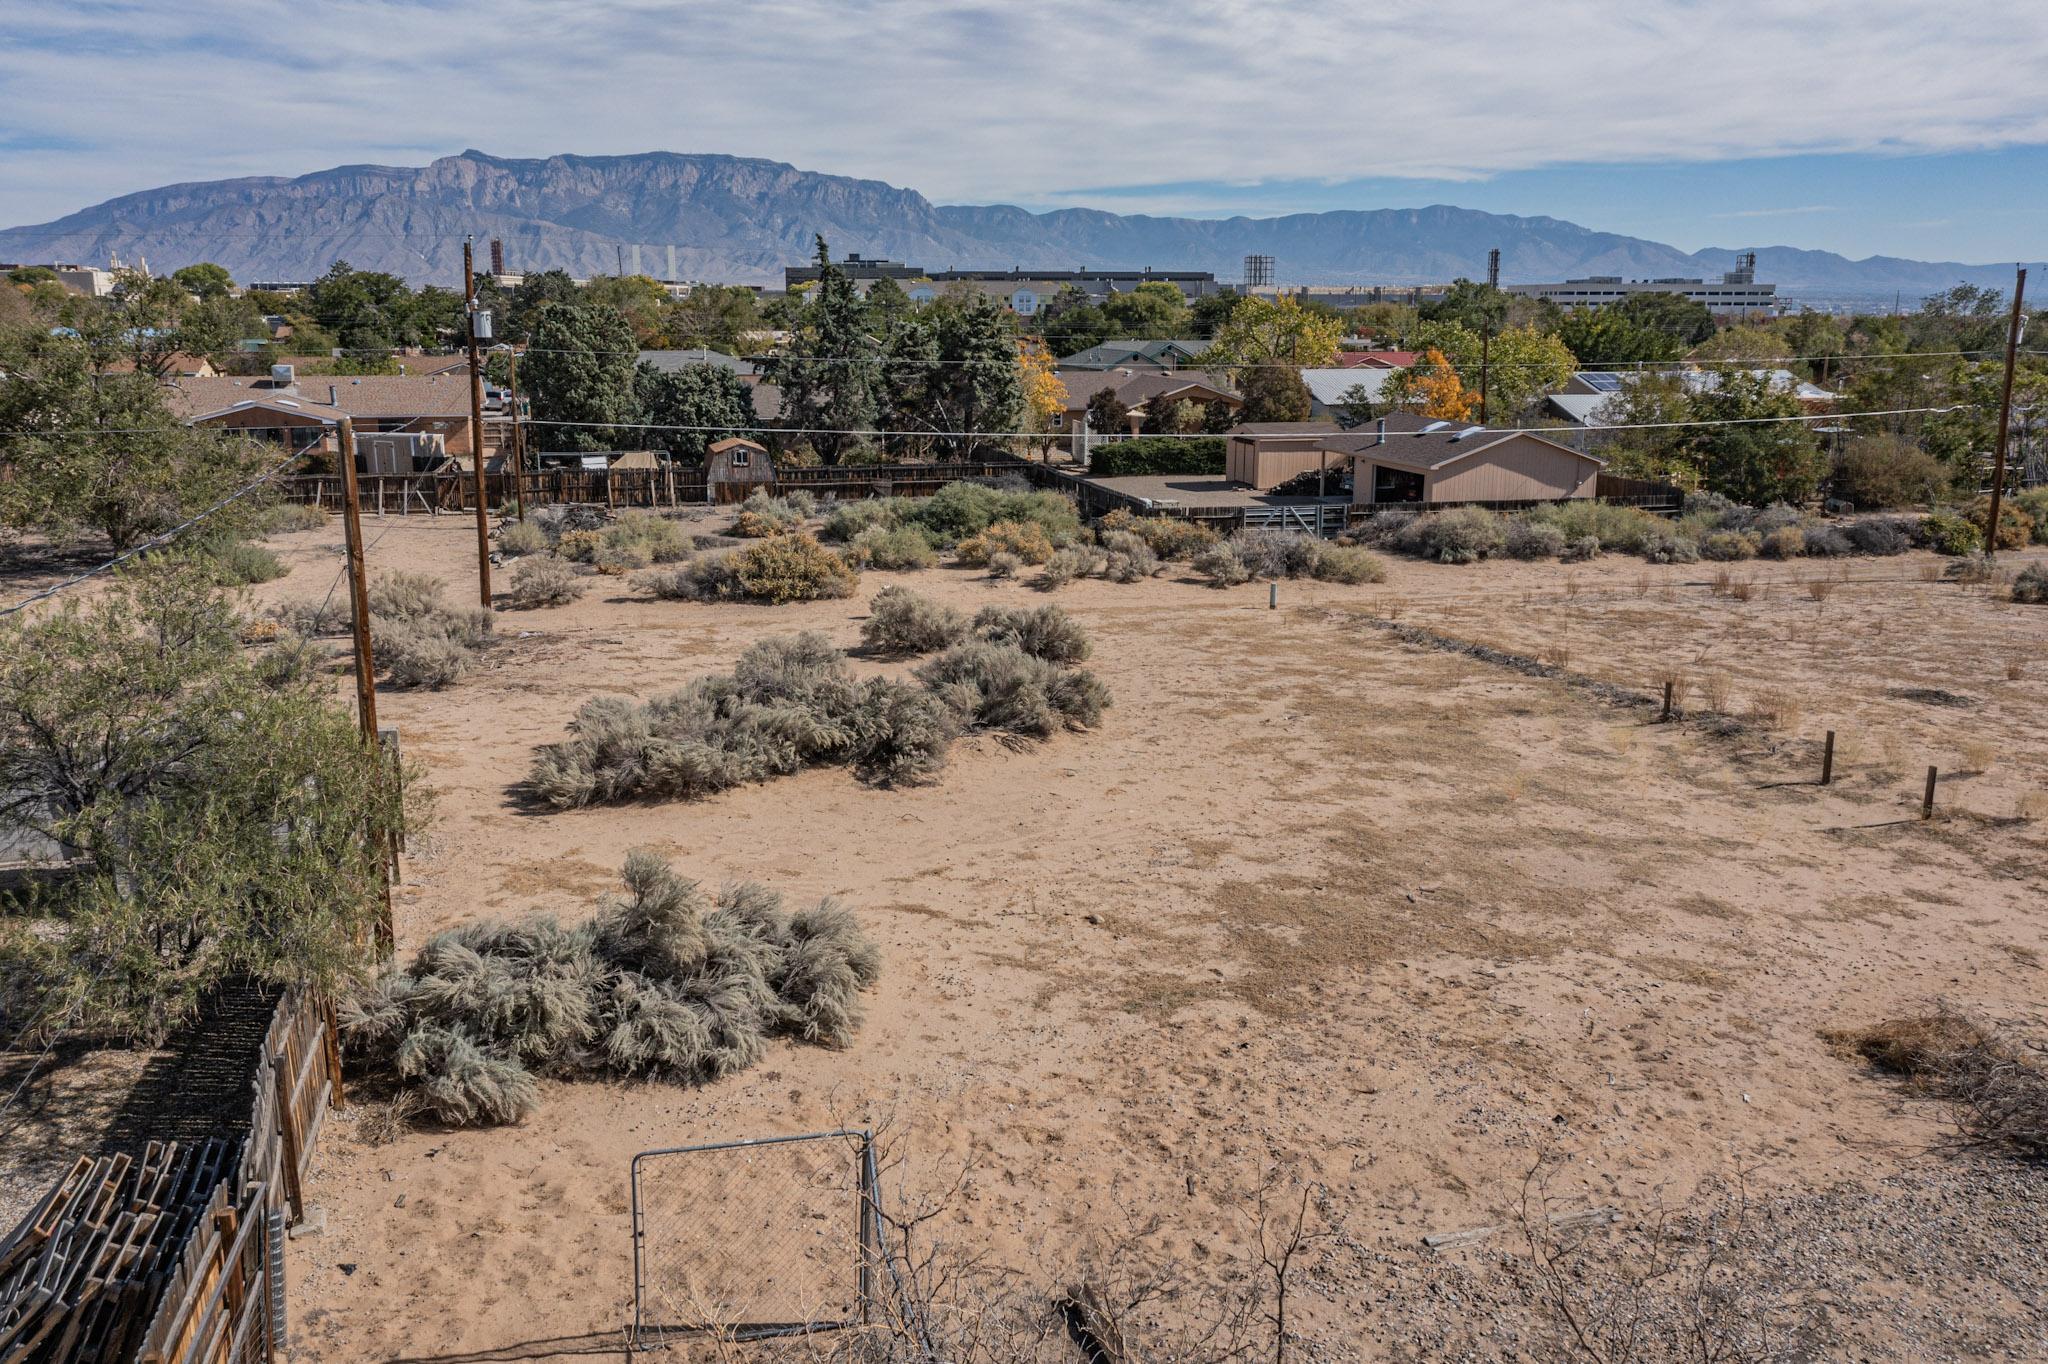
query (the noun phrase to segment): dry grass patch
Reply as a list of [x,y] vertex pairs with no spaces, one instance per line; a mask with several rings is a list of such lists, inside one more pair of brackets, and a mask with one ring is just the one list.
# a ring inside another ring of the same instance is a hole
[[1859,1029],[1824,1032],[1823,1039],[1944,1104],[1963,1142],[2005,1150],[2029,1159],[2048,1158],[2048,1070],[2043,1070],[2039,1049],[2023,1045],[1991,1026],[1942,1004],[1929,1013],[1888,1020]]

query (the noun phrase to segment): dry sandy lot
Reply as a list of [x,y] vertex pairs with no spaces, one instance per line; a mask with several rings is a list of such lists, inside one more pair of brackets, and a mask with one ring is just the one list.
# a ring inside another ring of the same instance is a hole
[[[1818,1034],[1908,1012],[1938,996],[2024,1027],[2040,1027],[2048,930],[2048,823],[2013,818],[2048,791],[2048,613],[1923,577],[1920,557],[1855,563],[1822,601],[1798,583],[1840,572],[1825,564],[1743,566],[1763,590],[1744,602],[1710,592],[1711,567],[1391,564],[1384,586],[1281,585],[1214,591],[1169,575],[1134,587],[1085,581],[1056,598],[1088,626],[1115,703],[1099,730],[1019,750],[971,739],[933,786],[878,792],[830,768],[696,802],[530,814],[511,788],[589,695],[647,696],[718,669],[763,635],[815,627],[851,648],[870,593],[891,580],[962,605],[1042,600],[1026,587],[953,571],[868,576],[857,599],[779,608],[655,603],[608,579],[574,607],[504,615],[488,666],[442,693],[385,692],[380,704],[439,796],[432,832],[408,857],[397,915],[402,952],[445,927],[486,916],[588,913],[630,848],[656,847],[703,880],[755,877],[798,897],[844,896],[885,946],[887,968],[860,1039],[843,1053],[780,1043],[753,1072],[706,1088],[546,1084],[542,1110],[518,1129],[412,1132],[372,1146],[360,1104],[327,1129],[311,1190],[327,1230],[291,1243],[294,1359],[333,1361],[534,1358],[607,1349],[631,1310],[628,1162],[646,1148],[890,1121],[911,1183],[968,1175],[943,1228],[1011,1266],[1061,1265],[1093,1243],[1118,1238],[1196,1267],[1242,1262],[1245,1191],[1272,1165],[1328,1185],[1331,1225],[1299,1292],[1310,1337],[1332,1357],[1424,1357],[1442,1316],[1413,1303],[1475,1266],[1420,1249],[1424,1233],[1501,1222],[1539,1151],[1565,1158],[1560,1200],[1640,1209],[1742,1165],[1767,1195],[1877,1198],[1956,1174],[1925,1149],[1941,1120],[1831,1051]],[[2045,1350],[2038,1248],[2024,1273],[1981,1258],[1864,1344],[1870,1358]],[[1774,701],[1790,730],[1735,740],[1661,724],[1559,682],[1399,640],[1367,619],[1396,612],[1403,623],[1534,654],[1649,693],[1669,668],[1738,709]],[[372,524],[372,568],[432,571],[473,592],[474,540],[446,518]],[[278,537],[294,568],[265,600],[323,594],[336,578],[338,533]],[[1943,781],[1939,820],[1915,818],[1925,765],[1981,769]],[[1843,734],[1838,785],[1812,786],[1822,729]],[[1956,693],[1958,706],[1902,697],[1910,687]]]

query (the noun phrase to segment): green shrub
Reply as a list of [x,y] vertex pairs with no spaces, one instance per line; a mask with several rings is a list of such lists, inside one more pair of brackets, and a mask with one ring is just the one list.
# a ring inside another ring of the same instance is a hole
[[2033,521],[2032,537],[2035,543],[2048,544],[2048,485],[2024,490],[2014,495],[2011,501]]
[[1602,542],[1595,536],[1582,536],[1569,540],[1560,555],[1560,561],[1567,563],[1584,562],[1598,557],[1602,550]]
[[821,534],[823,539],[837,543],[849,543],[864,532],[877,529],[890,530],[902,525],[907,500],[893,497],[841,503],[834,507],[825,518]]
[[1561,556],[1568,541],[1562,529],[1548,522],[1531,520],[1525,517],[1514,517],[1507,520],[1503,551],[1510,557],[1523,560],[1547,559]]
[[351,608],[348,598],[338,591],[321,600],[302,600],[279,603],[271,607],[268,614],[298,636],[309,639],[350,633],[352,629]]
[[1098,523],[1098,531],[1117,531],[1137,535],[1160,560],[1190,559],[1201,550],[1219,542],[1222,537],[1214,530],[1196,521],[1164,517],[1139,517],[1123,507],[1106,514]]
[[2048,604],[2048,563],[2037,562],[2022,569],[2015,578],[2012,587],[2012,601],[2025,604]]
[[1317,579],[1351,585],[1380,582],[1385,579],[1385,567],[1378,558],[1363,548],[1324,544],[1318,547],[1311,575]]
[[635,585],[660,599],[712,602],[741,599],[745,593],[732,563],[733,553],[707,554],[678,565],[639,574],[634,579]]
[[341,1001],[342,1035],[354,1061],[386,1068],[415,1093],[432,1119],[451,1126],[517,1122],[537,1106],[534,1073],[565,1077],[644,1076],[700,1084],[734,1073],[760,1060],[771,1037],[788,1036],[832,1047],[848,1045],[861,1022],[860,993],[880,979],[880,953],[849,911],[832,899],[790,913],[779,895],[756,883],[729,884],[714,898],[650,853],[634,852],[625,863],[626,894],[603,902],[593,921],[567,928],[550,918],[476,924],[435,936],[405,969],[391,972]]
[[954,553],[960,563],[970,566],[985,566],[993,553],[1010,552],[1030,564],[1044,564],[1053,556],[1054,547],[1044,527],[1032,522],[997,521],[978,533],[958,541]]
[[1058,606],[1047,605],[1036,608],[1015,608],[990,605],[982,608],[974,617],[971,626],[974,636],[986,642],[1015,647],[1030,655],[1052,663],[1066,665],[1080,662],[1089,657],[1092,646],[1083,628]]
[[1938,496],[1948,480],[1942,463],[1907,437],[1878,435],[1861,437],[1851,441],[1835,465],[1831,486],[1832,495],[1864,510],[1906,507],[1928,503]]
[[1252,572],[1231,541],[1224,541],[1198,552],[1192,562],[1193,569],[1211,581],[1212,585],[1221,587],[1241,584],[1250,581]]
[[883,588],[871,601],[871,614],[862,627],[862,642],[872,652],[898,656],[924,654],[947,648],[965,638],[969,622],[959,611],[896,585]]
[[924,531],[912,525],[888,529],[876,526],[858,533],[848,545],[848,559],[860,568],[872,567],[884,571],[913,571],[929,569],[938,565],[938,555]]
[[1766,557],[1777,559],[1797,558],[1805,553],[1806,539],[1804,529],[1795,525],[1787,525],[1770,531],[1762,536],[1759,552]]
[[[2011,550],[2023,548],[2034,539],[2035,523],[2033,517],[2013,499],[2002,499],[2000,508],[1998,532],[1992,548],[1998,550]],[[1969,509],[1969,518],[1982,539],[1987,535],[1990,510],[1990,497],[1986,495],[1976,499]]]
[[653,561],[653,556],[645,544],[633,540],[609,541],[599,546],[592,561],[597,573],[608,576],[624,576],[637,570],[649,567]]
[[604,542],[603,531],[592,529],[571,529],[561,533],[555,542],[556,552],[563,558],[573,562],[592,563]]
[[1033,582],[1035,588],[1042,591],[1055,591],[1067,585],[1077,578],[1089,575],[1102,564],[1102,556],[1092,548],[1071,547],[1057,550],[1046,562],[1043,570]]
[[1698,543],[1700,557],[1711,561],[1728,562],[1752,559],[1759,553],[1761,546],[1759,538],[1750,532],[1723,530],[1714,530],[1701,536]]
[[852,596],[859,584],[858,574],[840,557],[806,534],[788,534],[757,541],[729,556],[730,567],[744,595],[758,601],[777,604]]
[[508,596],[515,608],[528,609],[565,605],[580,598],[587,588],[587,582],[564,561],[551,555],[537,554],[523,557],[513,566]]
[[224,586],[243,586],[272,581],[284,576],[289,571],[277,556],[262,546],[239,540],[228,540],[206,545],[194,555],[196,565],[211,581]]
[[1953,556],[1971,555],[1981,552],[1983,545],[1982,530],[1966,517],[1952,511],[1938,510],[1923,518],[1919,523],[1917,538],[1937,553]]
[[1530,521],[1554,526],[1564,533],[1568,543],[1589,538],[1597,540],[1603,549],[1621,553],[1641,554],[1646,538],[1667,538],[1673,529],[1664,519],[1640,508],[1601,503],[1590,499],[1573,499],[1532,509],[1523,515]]
[[630,558],[644,552],[649,563],[670,563],[687,559],[695,548],[680,523],[650,511],[636,510],[624,513],[621,518],[604,532],[600,549],[627,550]]
[[549,553],[550,545],[545,533],[536,523],[515,521],[500,526],[498,540],[501,552],[508,556],[520,557]]
[[1225,441],[1221,436],[1187,437],[1154,436],[1094,444],[1090,451],[1090,475],[1097,477],[1148,475],[1221,475],[1225,469]]
[[1395,545],[1404,552],[1450,564],[1472,563],[1500,552],[1505,546],[1505,532],[1501,517],[1483,508],[1457,507],[1420,516],[1401,531]]
[[932,498],[906,502],[900,514],[903,521],[924,527],[939,545],[952,545],[964,538],[978,534],[999,521],[1035,524],[1055,541],[1078,534],[1081,524],[1070,499],[1053,492],[1007,492],[976,483],[961,482],[946,485]]

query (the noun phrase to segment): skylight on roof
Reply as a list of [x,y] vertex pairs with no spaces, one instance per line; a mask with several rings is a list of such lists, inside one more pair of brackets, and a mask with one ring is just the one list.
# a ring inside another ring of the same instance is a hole
[[1429,423],[1420,429],[1419,434],[1429,434],[1438,432],[1448,427],[1451,423],[1445,420],[1437,420]]

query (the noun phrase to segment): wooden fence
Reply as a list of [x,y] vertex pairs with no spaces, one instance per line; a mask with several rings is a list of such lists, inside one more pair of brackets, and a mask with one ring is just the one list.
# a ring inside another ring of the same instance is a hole
[[[526,506],[601,505],[611,508],[671,508],[740,502],[757,487],[776,495],[800,490],[842,500],[884,496],[928,497],[950,482],[1018,475],[1038,467],[1023,461],[991,460],[977,462],[783,468],[767,483],[721,482],[708,489],[702,468],[586,470],[562,469],[485,475],[485,498],[493,509],[513,503],[515,478]],[[474,511],[475,481],[471,474],[442,473],[415,475],[360,475],[358,482],[363,511],[380,515],[434,515]],[[285,477],[274,482],[284,500],[339,510],[343,497],[341,477],[337,474]]]
[[332,1004],[293,990],[278,1001],[255,1065],[249,1129],[238,1145],[213,1139],[179,1151],[175,1143],[150,1142],[139,1160],[124,1154],[82,1159],[0,1246],[0,1357],[8,1364],[270,1364],[284,1347],[286,1295],[283,1270],[284,1228],[304,1215],[304,1178],[324,1117],[343,1098],[339,1048]]

